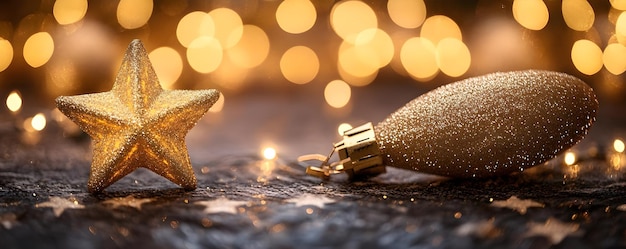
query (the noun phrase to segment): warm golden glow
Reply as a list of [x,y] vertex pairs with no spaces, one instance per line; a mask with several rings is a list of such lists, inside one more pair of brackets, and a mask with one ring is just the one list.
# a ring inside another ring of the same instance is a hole
[[52,60],[47,64],[46,69],[46,83],[45,85],[46,91],[49,95],[56,96],[68,93],[76,90],[76,87],[80,85],[78,82],[79,73],[75,65],[75,61],[67,57],[60,57],[62,58]]
[[420,32],[420,36],[429,40],[436,46],[440,40],[447,38],[454,38],[458,40],[462,40],[462,34],[460,29],[458,25],[453,20],[446,16],[440,15],[436,15],[430,17],[425,20]]
[[331,107],[338,108],[344,107],[349,101],[351,96],[351,90],[349,85],[345,82],[341,80],[334,80],[326,85],[324,92],[324,96],[326,101]]
[[572,165],[576,163],[577,159],[576,154],[572,152],[567,152],[564,157],[564,163],[567,165]]
[[613,148],[616,152],[621,153],[623,153],[625,150],[625,143],[620,139],[615,139],[613,143]]
[[343,136],[345,132],[353,128],[350,124],[346,123],[343,123],[338,126],[338,132],[340,136]]
[[39,131],[43,130],[45,128],[46,124],[46,118],[43,113],[38,113],[32,118],[31,122],[31,126],[34,130]]
[[436,54],[437,56],[436,48],[430,40],[418,37],[414,37],[407,40],[403,45],[401,50],[400,57],[403,66],[412,77],[418,80],[427,80],[433,77],[437,74],[439,69],[437,63]]
[[0,72],[4,71],[11,64],[13,57],[13,48],[10,42],[0,37],[0,56],[1,54],[0,58]]
[[618,17],[615,24],[615,34],[617,38],[617,39],[622,45],[626,45],[626,11],[623,11]]
[[519,24],[528,29],[533,30],[541,30],[546,26],[549,19],[549,12],[547,7],[542,0],[513,0],[512,10],[514,18]]
[[376,51],[371,50],[367,49],[363,46],[355,46],[345,41],[340,45],[338,59],[338,67],[347,73],[356,77],[365,77],[377,71],[379,67],[378,66]]
[[602,59],[605,67],[609,72],[615,75],[620,75],[626,71],[626,47],[620,43],[612,43],[607,46],[604,51]]
[[378,69],[389,64],[393,56],[394,52],[393,42],[387,33],[379,29],[375,28],[362,31],[356,37],[353,43],[345,41],[340,45],[337,64],[339,73],[344,80],[354,86],[362,86],[370,83],[378,73]]
[[358,53],[356,54],[363,60],[372,60],[372,62],[375,62],[377,67],[381,68],[389,64],[393,57],[394,53],[394,49],[393,42],[389,35],[385,31],[375,28],[377,29],[368,29],[361,32],[357,35],[354,45],[357,49]]
[[223,55],[222,48],[219,42],[215,39],[211,37],[205,36],[201,36],[191,42],[187,50],[186,54],[189,65],[196,71],[200,73],[209,73],[215,71],[221,63]]
[[120,0],[117,9],[117,19],[119,24],[126,29],[135,29],[143,26],[147,23],[150,18],[152,14],[153,8],[153,0]]
[[598,72],[602,68],[603,62],[603,54],[601,49],[593,42],[589,40],[582,39],[575,42],[572,48],[571,53],[571,58],[574,65],[581,73],[588,75],[592,75]]
[[610,3],[613,8],[620,10],[626,10],[626,0],[609,0]]
[[243,23],[241,17],[234,10],[227,8],[220,8],[212,10],[208,13],[211,17],[215,24],[215,33],[214,35],[224,49],[232,48],[234,46],[239,42],[242,37],[244,30]]
[[470,52],[466,45],[462,41],[452,38],[446,38],[441,40],[437,46],[437,63],[442,72],[452,77],[457,77],[462,75],[469,69],[471,62],[471,57]]
[[88,5],[87,0],[56,0],[53,7],[53,14],[55,18],[59,24],[64,25],[71,24],[80,21],[85,15],[87,11]]
[[284,0],[278,7],[276,11],[276,19],[281,29],[288,33],[297,34],[308,31],[315,23],[317,17],[316,10],[312,2],[308,0]]
[[387,3],[387,7],[388,13],[393,22],[399,26],[405,28],[411,29],[419,27],[424,21],[426,17],[426,6],[423,0],[389,0]]
[[269,38],[263,30],[257,26],[253,25],[243,25],[243,33],[240,40],[235,46],[228,50],[228,55],[231,61],[238,66],[245,68],[252,68],[261,64],[268,56],[270,48]]
[[153,67],[162,86],[166,89],[172,89],[173,85],[180,76],[182,72],[183,68],[182,58],[178,52],[172,48],[168,47],[160,47],[150,52],[149,57]]
[[22,100],[20,95],[18,91],[12,91],[8,96],[6,100],[6,104],[8,109],[12,112],[16,112],[20,110],[22,106]]
[[45,32],[40,32],[34,34],[27,39],[24,45],[23,51],[23,55],[25,60],[31,67],[36,68],[41,66],[48,62],[52,55],[54,51],[54,42],[52,38],[49,33]]
[[342,65],[337,64],[337,69],[339,73],[341,79],[353,86],[365,86],[373,82],[378,74],[379,70],[375,70],[375,71],[368,75],[362,76],[356,76],[349,73],[344,70],[341,66]]
[[176,31],[176,35],[178,40],[184,47],[188,47],[191,42],[197,38],[203,36],[207,36],[212,37],[215,33],[215,25],[213,20],[209,14],[204,12],[198,11],[194,11],[184,16],[178,23]]
[[340,2],[334,5],[331,11],[330,22],[332,27],[336,34],[349,43],[354,43],[358,34],[363,31],[369,29],[377,28],[377,18],[375,13],[370,6],[363,2],[359,1],[350,0]]
[[593,25],[595,18],[594,10],[587,0],[562,0],[562,11],[563,17],[567,25],[572,29],[578,31],[586,31],[590,29]]
[[264,159],[268,160],[272,160],[276,158],[277,154],[276,150],[274,148],[270,147],[265,147],[262,152],[263,156]]
[[318,73],[320,64],[316,53],[311,49],[305,46],[295,46],[286,51],[281,58],[280,65],[281,72],[285,78],[291,82],[298,84],[304,84],[313,80]]
[[224,95],[220,92],[219,94],[219,98],[213,105],[209,110],[209,112],[216,113],[221,112],[223,108],[225,103],[225,99]]

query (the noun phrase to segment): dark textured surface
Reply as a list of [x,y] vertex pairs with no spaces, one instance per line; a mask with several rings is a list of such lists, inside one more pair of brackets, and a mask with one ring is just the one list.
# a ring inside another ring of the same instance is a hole
[[[305,175],[303,166],[294,163],[297,156],[310,153],[326,153],[337,139],[336,126],[341,122],[351,122],[354,126],[367,121],[377,122],[421,93],[410,87],[393,85],[379,86],[355,90],[351,115],[336,115],[324,107],[322,100],[314,100],[299,92],[260,92],[228,98],[223,113],[207,115],[186,137],[199,188],[188,193],[155,174],[140,169],[112,185],[99,195],[88,195],[86,187],[91,157],[90,144],[88,137],[64,137],[57,124],[50,121],[36,145],[24,145],[21,133],[13,129],[5,112],[0,132],[0,248],[271,248],[373,248],[382,247],[405,248],[492,248],[496,247],[533,248],[579,248],[596,247],[613,248],[626,246],[626,214],[619,205],[626,204],[626,186],[622,170],[610,168],[604,151],[609,149],[614,138],[625,136],[623,107],[600,104],[599,118],[587,138],[573,149],[582,157],[576,174],[562,164],[562,156],[523,174],[482,180],[450,180],[389,168],[387,174],[362,182],[348,182],[345,176],[336,177],[327,182]],[[35,205],[48,201],[50,197],[74,198],[85,207],[81,209],[67,209],[57,218],[51,209]],[[246,202],[231,213],[204,212],[206,207],[195,202],[221,198]],[[512,196],[541,203],[545,207],[530,207],[524,215],[516,210],[491,206],[492,201],[506,200]],[[559,228],[543,234],[535,234],[530,231],[551,218],[576,229],[559,242],[549,239],[564,230]],[[127,206],[115,207],[105,204],[106,200],[130,195],[139,198],[153,198],[139,209]],[[297,205],[292,199],[311,194],[331,199],[326,205]],[[258,152],[265,146],[272,146],[278,150],[278,160],[264,162]],[[597,155],[587,152],[593,149],[601,152]]]

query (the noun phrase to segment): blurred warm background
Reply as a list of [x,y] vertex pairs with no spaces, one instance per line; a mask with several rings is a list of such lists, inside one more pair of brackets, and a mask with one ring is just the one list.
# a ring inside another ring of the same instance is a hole
[[[418,89],[427,90],[460,79],[492,72],[535,68],[566,72],[581,78],[594,87],[603,105],[625,103],[626,93],[623,74],[626,69],[626,0],[597,1],[575,0],[552,1],[532,0],[428,1],[416,0],[364,1],[320,1],[298,0],[275,1],[181,0],[97,0],[17,0],[0,2],[0,97],[5,100],[0,112],[4,117],[30,106],[52,108],[55,96],[106,91],[110,89],[127,45],[132,39],[139,38],[143,41],[162,85],[170,89],[216,88],[225,95],[212,111],[218,113],[229,100],[249,91],[268,90],[278,95],[298,91],[309,92],[308,96],[325,100],[326,108],[342,109],[349,105],[355,89],[387,84],[414,84]],[[24,113],[31,118],[38,118],[34,113]]]

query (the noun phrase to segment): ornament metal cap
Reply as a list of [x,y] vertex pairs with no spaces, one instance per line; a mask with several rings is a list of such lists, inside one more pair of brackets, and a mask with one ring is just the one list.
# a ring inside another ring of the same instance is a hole
[[[323,178],[328,178],[331,174],[347,173],[350,178],[373,176],[387,172],[383,163],[382,153],[378,144],[372,123],[371,122],[344,132],[343,140],[334,144],[333,148],[328,156],[324,156],[319,154],[312,154],[299,157],[298,161],[302,162],[306,161],[317,160],[322,162],[320,166],[308,166],[306,170],[306,174]],[[340,160],[329,164],[330,159],[336,151]]]

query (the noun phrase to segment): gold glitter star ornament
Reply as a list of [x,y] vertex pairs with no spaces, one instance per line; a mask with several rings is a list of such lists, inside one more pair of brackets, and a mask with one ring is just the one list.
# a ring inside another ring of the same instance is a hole
[[185,144],[185,135],[219,98],[219,92],[215,90],[163,90],[159,83],[146,51],[140,40],[133,40],[129,45],[112,89],[108,92],[71,96],[61,96],[56,99],[58,109],[73,121],[93,139],[93,158],[88,186],[89,192],[100,192],[113,183],[140,167],[146,168],[189,190],[195,189],[197,183]]

